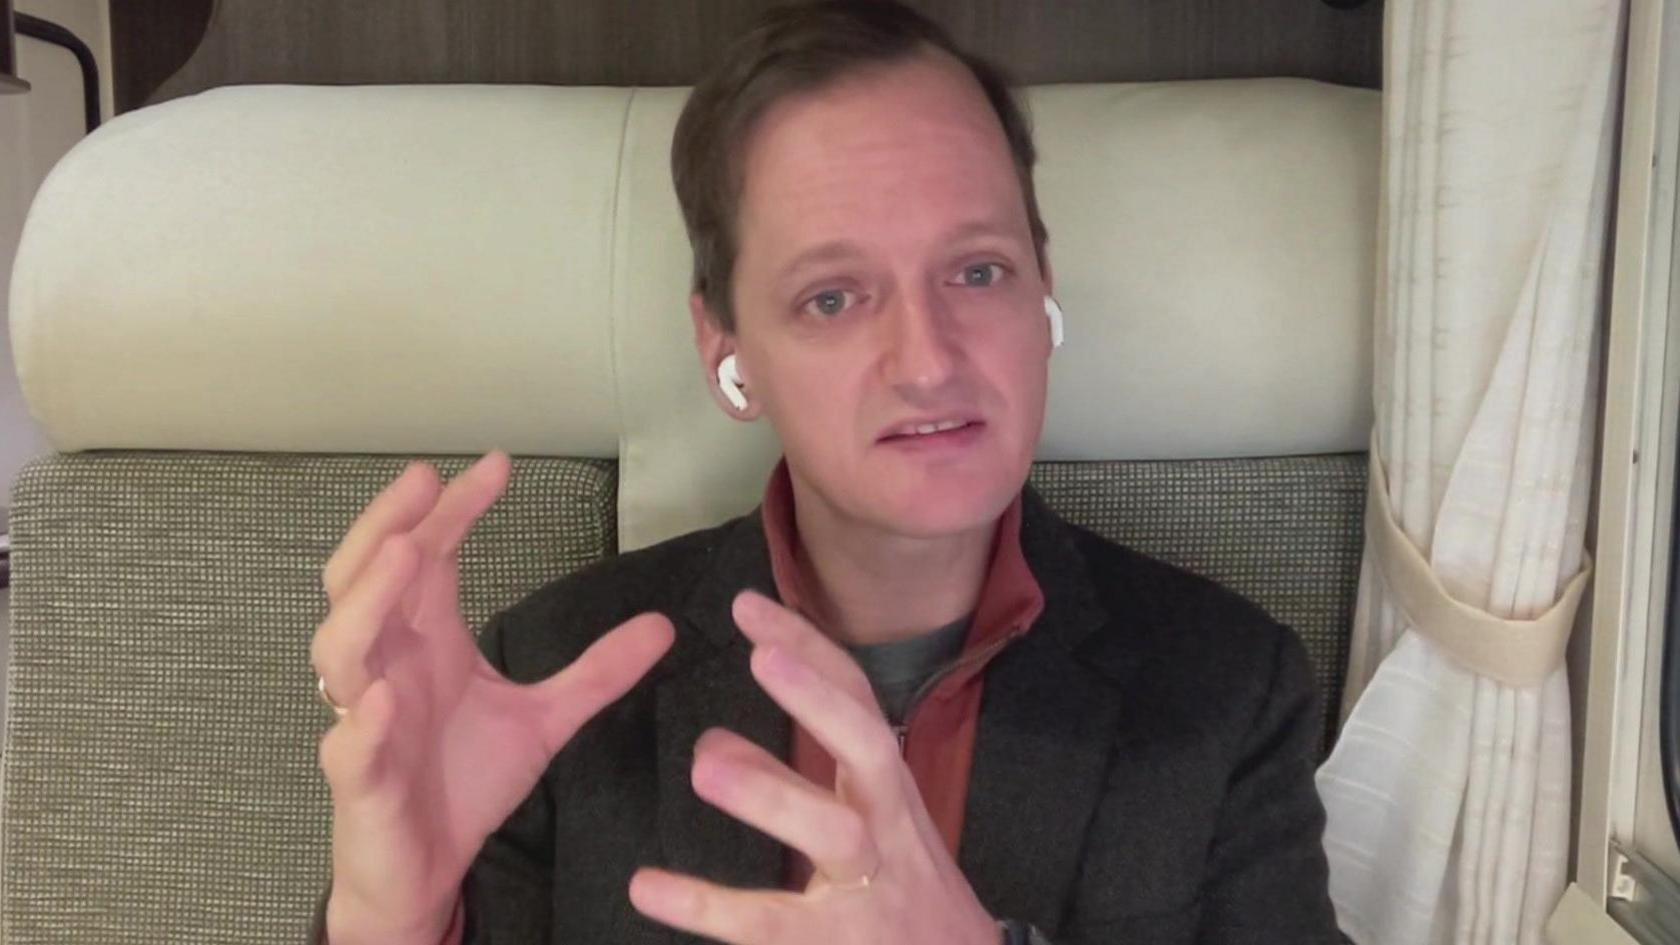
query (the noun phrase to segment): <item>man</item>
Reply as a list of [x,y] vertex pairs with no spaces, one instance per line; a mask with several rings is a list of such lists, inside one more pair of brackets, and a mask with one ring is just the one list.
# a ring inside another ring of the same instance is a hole
[[1335,942],[1313,782],[1315,704],[1303,651],[1290,633],[1232,594],[1059,522],[1024,485],[1042,425],[1048,365],[1059,322],[1032,181],[1031,137],[1003,82],[916,14],[890,3],[840,3],[776,10],[695,90],[676,131],[672,168],[696,257],[692,317],[703,368],[720,407],[741,420],[769,419],[786,449],[759,514],[604,563],[547,586],[491,621],[475,651],[457,604],[456,548],[508,479],[508,458],[494,452],[443,489],[429,467],[412,466],[363,512],[325,569],[331,611],[312,648],[324,695],[343,716],[320,746],[334,801],[332,889],[323,920],[332,943],[671,942],[671,929],[730,943],[1202,943]]

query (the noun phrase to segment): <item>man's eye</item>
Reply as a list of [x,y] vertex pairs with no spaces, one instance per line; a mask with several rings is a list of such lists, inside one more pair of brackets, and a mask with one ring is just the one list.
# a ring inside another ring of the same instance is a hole
[[828,290],[815,295],[805,304],[804,308],[811,313],[827,317],[831,317],[839,314],[847,307],[850,293],[840,290]]
[[994,284],[1002,275],[1003,269],[1001,265],[994,263],[987,263],[974,265],[964,268],[962,275],[962,282],[965,286],[974,287],[985,287]]

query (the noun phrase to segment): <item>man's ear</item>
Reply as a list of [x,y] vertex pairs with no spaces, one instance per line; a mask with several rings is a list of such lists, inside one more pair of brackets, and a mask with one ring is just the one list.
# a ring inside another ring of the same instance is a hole
[[[719,320],[706,304],[701,293],[696,292],[690,295],[689,303],[696,347],[701,361],[705,383],[714,401],[729,416],[740,421],[751,421],[760,417],[762,406],[752,394],[746,379],[749,375],[737,352],[735,333],[725,330]],[[735,356],[736,372],[742,380],[740,387],[746,401],[745,409],[738,409],[724,393],[720,384],[719,367],[729,356]]]

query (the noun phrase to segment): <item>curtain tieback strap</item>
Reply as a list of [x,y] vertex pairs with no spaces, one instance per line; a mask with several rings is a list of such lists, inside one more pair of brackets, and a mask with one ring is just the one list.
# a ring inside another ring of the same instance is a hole
[[1513,686],[1526,687],[1539,684],[1561,663],[1592,566],[1590,555],[1553,605],[1545,613],[1528,620],[1501,618],[1453,598],[1401,527],[1392,508],[1382,463],[1375,448],[1371,449],[1367,515],[1368,545],[1376,570],[1411,627],[1444,649],[1454,660],[1475,673]]

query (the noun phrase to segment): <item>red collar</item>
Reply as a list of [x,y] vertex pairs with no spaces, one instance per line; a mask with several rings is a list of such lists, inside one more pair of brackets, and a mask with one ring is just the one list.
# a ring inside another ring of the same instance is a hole
[[[990,561],[964,649],[965,654],[1029,630],[1045,606],[1042,591],[1027,562],[1021,544],[1022,499],[1019,494],[1000,517]],[[762,518],[777,594],[786,607],[807,614],[798,561],[802,550],[798,534],[791,477],[784,458],[770,476],[762,506]]]

